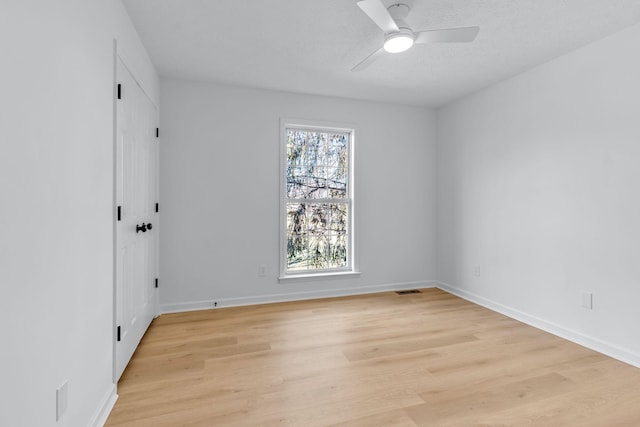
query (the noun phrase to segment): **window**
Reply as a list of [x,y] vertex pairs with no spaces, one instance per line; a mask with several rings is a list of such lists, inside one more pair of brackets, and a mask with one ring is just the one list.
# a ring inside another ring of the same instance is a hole
[[353,272],[353,148],[354,130],[350,128],[305,123],[282,120],[281,212],[281,278],[309,275],[321,275],[347,273]]

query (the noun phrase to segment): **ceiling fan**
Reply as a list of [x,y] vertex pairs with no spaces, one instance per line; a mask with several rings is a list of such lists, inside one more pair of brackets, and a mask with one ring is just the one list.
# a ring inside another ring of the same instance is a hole
[[384,31],[384,42],[383,46],[368,56],[350,71],[359,71],[366,68],[385,52],[394,53],[405,51],[415,44],[470,42],[474,40],[480,30],[478,26],[420,31],[414,32],[404,21],[410,10],[408,5],[400,3],[385,7],[381,0],[362,0],[357,2],[358,5],[370,19]]

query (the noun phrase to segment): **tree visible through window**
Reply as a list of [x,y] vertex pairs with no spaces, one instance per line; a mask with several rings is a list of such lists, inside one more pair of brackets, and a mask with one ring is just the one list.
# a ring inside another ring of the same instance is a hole
[[286,151],[286,187],[284,201],[284,210],[286,229],[286,273],[304,273],[337,270],[347,270],[351,268],[351,232],[350,228],[351,204],[351,164],[350,151],[353,131],[341,129],[322,129],[293,127],[285,127]]

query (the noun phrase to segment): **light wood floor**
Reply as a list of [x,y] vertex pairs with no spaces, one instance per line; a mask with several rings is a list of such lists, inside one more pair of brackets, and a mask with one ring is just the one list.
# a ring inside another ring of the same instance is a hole
[[640,370],[465,301],[437,289],[423,289],[421,294],[399,295],[391,293],[163,315],[154,321],[118,385],[119,398],[106,426],[378,426],[567,426],[640,427]]

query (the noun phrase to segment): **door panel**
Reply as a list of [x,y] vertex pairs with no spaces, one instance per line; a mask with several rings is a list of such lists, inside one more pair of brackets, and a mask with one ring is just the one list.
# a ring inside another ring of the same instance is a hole
[[[156,107],[139,86],[120,58],[117,59],[117,82],[121,85],[121,99],[117,99],[116,116],[116,200],[121,209],[121,219],[116,226],[116,326],[120,328],[120,341],[116,341],[115,377],[119,379],[156,312],[156,297],[155,278],[157,274],[157,243],[158,223],[155,208],[157,193],[158,142],[156,138],[157,116]],[[144,224],[146,229],[151,222],[151,229],[137,232],[137,227]]]

